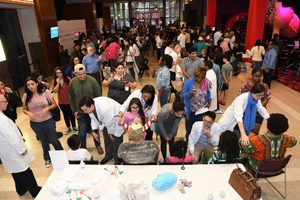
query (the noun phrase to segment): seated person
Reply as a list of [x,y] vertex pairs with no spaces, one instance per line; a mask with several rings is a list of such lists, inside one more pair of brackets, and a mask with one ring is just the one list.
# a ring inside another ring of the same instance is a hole
[[70,136],[67,141],[68,146],[72,149],[70,150],[68,150],[67,153],[68,160],[73,161],[82,161],[80,160],[88,161],[93,160],[92,156],[91,155],[87,150],[88,149],[80,148],[81,144],[80,138],[79,135],[75,134],[74,134]]
[[208,164],[214,164],[233,163],[237,163],[235,162],[241,163],[244,161],[244,157],[241,152],[239,148],[237,135],[234,132],[230,131],[226,131],[221,134],[219,141],[218,148],[213,154],[212,157],[208,159]]
[[217,146],[219,142],[220,133],[221,129],[219,125],[216,123],[214,123],[216,116],[215,112],[209,111],[204,114],[203,121],[201,121],[195,122],[192,128],[191,132],[189,136],[188,143],[190,151],[193,161],[193,163],[198,163],[199,158],[204,151],[207,150],[211,152],[212,154],[214,151],[214,146]]
[[191,163],[192,161],[192,157],[190,155],[186,155],[187,151],[187,144],[186,142],[182,140],[183,141],[176,141],[172,147],[173,149],[172,151],[173,155],[172,155],[168,158],[167,159],[167,163],[182,163],[183,159],[184,161],[184,163]]
[[155,142],[151,141],[144,141],[143,138],[143,127],[141,119],[137,118],[135,119],[134,119],[133,123],[130,127],[128,132],[131,139],[131,141],[123,143],[119,146],[118,151],[118,157],[123,160],[126,164],[139,164],[156,163],[158,158],[159,151],[160,151],[158,146]]
[[260,135],[254,136],[249,138],[249,144],[247,145],[239,143],[241,149],[248,159],[246,165],[252,172],[257,170],[260,161],[265,160],[274,160],[283,159],[285,156],[286,148],[295,146],[297,142],[296,138],[293,136],[289,136],[285,133],[289,127],[288,120],[284,115],[277,113],[269,115],[270,117],[267,121],[267,131],[264,135]]

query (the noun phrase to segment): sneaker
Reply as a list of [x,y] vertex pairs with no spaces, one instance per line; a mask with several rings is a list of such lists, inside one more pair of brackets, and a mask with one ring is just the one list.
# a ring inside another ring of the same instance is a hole
[[224,105],[226,104],[225,101],[218,101],[219,104]]
[[69,129],[68,127],[67,130],[63,133],[66,135],[68,135],[71,131],[70,127]]
[[72,127],[73,131],[78,131],[78,128],[74,127],[73,128]]
[[215,114],[223,114],[224,112],[224,110],[220,109],[219,109],[215,111]]
[[45,163],[46,168],[49,168],[51,165],[51,161],[50,160],[46,160]]

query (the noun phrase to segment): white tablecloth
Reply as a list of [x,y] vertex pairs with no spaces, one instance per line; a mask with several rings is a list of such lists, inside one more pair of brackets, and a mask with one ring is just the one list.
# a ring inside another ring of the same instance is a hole
[[[150,200],[191,200],[208,199],[209,194],[213,194],[213,200],[224,200],[222,199],[232,200],[241,199],[240,197],[228,183],[229,178],[232,171],[237,166],[234,164],[216,164],[214,165],[186,165],[185,170],[181,170],[181,165],[171,165],[149,166],[143,165],[139,166],[133,165],[124,165],[118,166],[120,170],[125,172],[117,177],[111,176],[101,185],[94,185],[86,192],[92,194],[96,187],[103,189],[100,193],[100,199],[103,200],[109,199],[110,193],[116,194],[119,190],[118,187],[119,183],[126,185],[129,183],[138,183],[143,180],[148,187],[150,192]],[[53,184],[60,176],[63,170],[54,170],[49,177],[36,199],[36,200],[59,199],[65,200],[70,199],[76,200],[76,194],[73,190],[70,197],[65,193],[60,196],[55,196],[50,189]],[[152,187],[152,181],[160,174],[167,172],[170,172],[177,175],[177,183],[170,188],[164,191],[159,191]],[[115,167],[112,165],[86,165],[85,173],[83,174],[79,172],[74,181],[92,184],[91,183],[96,173],[104,170],[103,168],[113,171]],[[193,183],[191,188],[185,187],[186,194],[182,194],[178,189],[179,179],[183,179],[185,178]],[[225,198],[220,198],[220,192],[225,191]],[[82,196],[77,192],[78,197],[82,197],[82,200],[89,199],[83,195]],[[70,167],[79,167],[79,165],[70,165]],[[114,197],[113,200],[117,200],[119,198]]]

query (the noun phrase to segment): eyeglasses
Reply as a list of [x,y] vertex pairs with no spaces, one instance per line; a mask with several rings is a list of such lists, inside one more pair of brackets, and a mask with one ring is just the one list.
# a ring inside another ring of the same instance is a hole
[[139,110],[139,107],[131,107],[131,109],[138,110]]

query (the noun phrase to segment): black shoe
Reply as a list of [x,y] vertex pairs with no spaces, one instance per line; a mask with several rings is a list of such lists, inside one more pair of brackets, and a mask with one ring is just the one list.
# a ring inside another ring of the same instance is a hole
[[101,160],[100,164],[103,165],[110,161],[112,159],[109,159],[105,158]]

